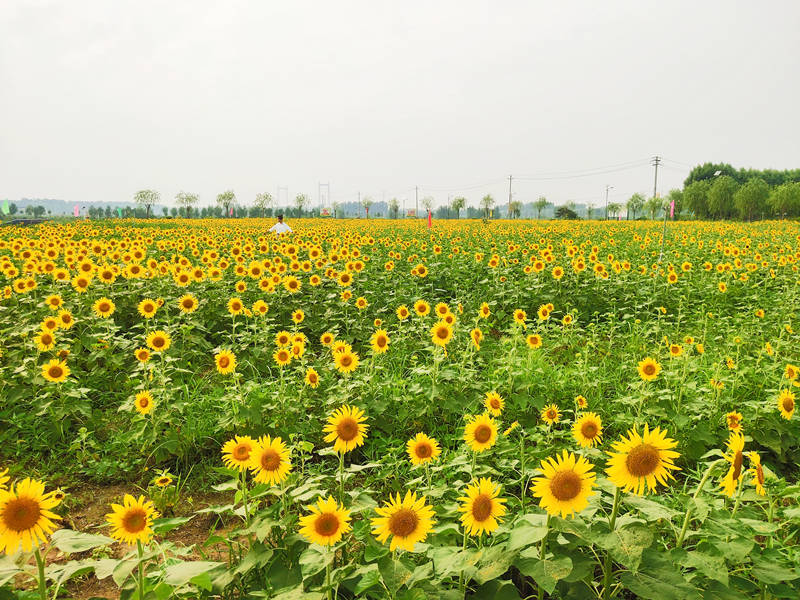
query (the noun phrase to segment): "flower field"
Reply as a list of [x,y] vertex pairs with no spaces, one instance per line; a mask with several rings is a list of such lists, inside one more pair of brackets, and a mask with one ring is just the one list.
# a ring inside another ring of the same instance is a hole
[[[422,599],[622,598],[719,600],[800,597],[800,428],[794,405],[800,389],[800,226],[793,222],[669,222],[664,242],[660,222],[440,221],[429,230],[422,221],[309,219],[291,221],[296,233],[281,237],[268,234],[269,221],[257,219],[76,222],[0,229],[0,598],[90,597],[80,591],[96,580],[111,582],[114,598],[361,598]],[[70,516],[83,485],[127,490],[106,507],[103,522],[80,528]],[[211,518],[201,541],[186,545],[176,535],[202,516]],[[189,497],[211,491],[223,501],[198,508]]]

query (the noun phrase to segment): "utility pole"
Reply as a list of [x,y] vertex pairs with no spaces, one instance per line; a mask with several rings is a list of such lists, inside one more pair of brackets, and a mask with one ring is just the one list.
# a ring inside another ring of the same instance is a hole
[[611,186],[607,184],[605,187],[605,220],[608,220],[608,200],[609,190],[614,188]]
[[[282,190],[286,192],[286,201],[288,205],[288,186],[278,186],[277,195],[277,199],[276,204],[280,204],[280,200],[281,192]],[[276,208],[278,208],[277,205]]]
[[661,157],[657,155],[653,157],[651,164],[655,167],[654,178],[654,187],[653,198],[657,197],[657,183],[658,167],[661,161]]
[[508,203],[508,207],[507,218],[510,219],[511,217],[511,213],[512,191],[512,175],[509,175],[509,188]]
[[418,186],[415,186],[415,218],[418,218]]

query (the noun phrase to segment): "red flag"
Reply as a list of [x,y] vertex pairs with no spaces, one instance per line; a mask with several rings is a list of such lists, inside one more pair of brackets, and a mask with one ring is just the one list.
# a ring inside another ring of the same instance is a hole
[[674,198],[671,202],[670,207],[670,218],[673,219],[674,219],[674,213],[675,203]]
[[430,230],[432,223],[432,217],[431,212],[432,211],[428,210],[428,217],[427,226]]
[[229,216],[232,217],[233,215],[233,208],[232,206],[229,210]]
[[73,213],[75,217],[79,217],[79,205],[75,204],[74,207]]

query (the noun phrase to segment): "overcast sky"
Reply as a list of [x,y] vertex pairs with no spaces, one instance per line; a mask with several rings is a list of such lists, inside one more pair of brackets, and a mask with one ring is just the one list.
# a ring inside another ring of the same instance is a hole
[[256,193],[286,187],[290,197],[304,191],[317,203],[318,182],[330,182],[332,200],[354,200],[358,191],[379,200],[395,196],[413,206],[415,185],[442,205],[450,195],[463,194],[473,206],[487,192],[505,204],[512,174],[515,199],[528,202],[542,195],[559,204],[572,200],[602,205],[605,184],[612,185],[611,200],[624,201],[634,192],[653,193],[652,155],[666,159],[659,173],[659,190],[680,186],[691,166],[709,160],[759,168],[800,168],[800,5],[798,1],[500,1],[257,1],[250,2],[78,0],[52,1],[4,0],[0,9],[0,198],[41,197],[81,201],[129,201],[137,189],[155,188],[170,202],[180,189],[200,194],[202,204],[211,203],[219,192],[232,187],[241,203],[251,203]]

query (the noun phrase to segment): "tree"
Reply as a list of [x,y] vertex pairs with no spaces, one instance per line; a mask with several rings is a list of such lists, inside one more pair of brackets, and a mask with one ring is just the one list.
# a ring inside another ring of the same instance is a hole
[[679,189],[671,189],[667,196],[667,206],[674,202],[674,213],[675,219],[679,217],[683,209],[684,201],[684,192]]
[[544,196],[540,196],[534,203],[534,207],[537,212],[537,219],[540,219],[542,210],[547,207],[549,203]]
[[579,218],[576,212],[568,207],[566,204],[557,208],[554,214],[555,218],[559,219],[574,220]]
[[587,219],[593,219],[594,205],[588,202],[587,207]]
[[14,203],[13,202],[9,204],[9,215],[16,215],[18,211],[18,206]]
[[460,211],[465,207],[466,203],[466,199],[462,196],[458,196],[452,199],[451,206],[452,210],[454,210],[457,219],[459,219]]
[[224,216],[230,216],[230,208],[235,204],[236,200],[235,193],[231,190],[227,190],[217,195],[216,200],[217,204],[223,208],[224,212]]
[[800,183],[786,183],[773,189],[767,202],[777,217],[794,216],[800,213]]
[[191,206],[198,202],[199,198],[196,194],[180,191],[175,198],[177,204],[185,209],[186,216],[189,217],[191,214]]
[[431,211],[433,204],[434,199],[430,196],[426,196],[421,199],[421,202],[423,206],[428,212]]
[[644,207],[647,211],[650,216],[651,221],[655,219],[658,212],[663,209],[663,202],[661,198],[657,197],[651,197],[644,203]]
[[254,206],[259,212],[261,217],[265,217],[267,208],[271,206],[273,199],[270,193],[266,192],[257,194],[255,199]]
[[334,218],[338,218],[338,212],[340,207],[340,203],[338,202],[333,202],[332,205],[334,214]]
[[298,213],[298,217],[302,217],[305,206],[307,205],[309,200],[306,194],[301,193],[295,196],[294,203],[297,209]]
[[716,177],[708,192],[708,209],[711,217],[725,219],[729,218],[733,215],[735,207],[734,202],[734,195],[739,186],[733,177],[726,175],[721,176]]
[[612,203],[608,205],[608,212],[610,216],[617,217],[622,209],[622,205],[618,203]]
[[626,207],[631,214],[633,219],[635,220],[637,212],[641,211],[645,204],[645,198],[639,193],[634,193],[626,203]]
[[521,202],[517,201],[512,201],[509,205],[509,218],[519,218],[521,214],[521,206],[522,208]]
[[373,199],[369,196],[365,196],[360,199],[360,204],[365,210],[367,220],[369,217],[369,209],[374,203]]
[[752,221],[754,215],[763,215],[770,194],[769,185],[762,179],[757,177],[749,180],[734,193],[734,202],[740,218]]
[[145,207],[146,211],[146,217],[149,218],[152,205],[153,205],[160,201],[160,193],[154,190],[145,189],[137,191],[133,198],[135,202]]
[[494,205],[495,201],[491,195],[488,194],[481,199],[480,204],[483,209],[484,214],[484,218],[489,218],[489,211],[493,205]]
[[705,180],[699,180],[692,183],[685,187],[683,194],[683,199],[686,207],[696,218],[706,218],[708,215],[708,208],[707,197],[710,187],[710,183]]
[[168,216],[169,212],[169,208],[165,206],[163,207],[162,208],[162,212],[164,217]]
[[389,203],[389,210],[391,215],[393,219],[397,219],[399,208],[399,203],[397,198],[392,198]]

